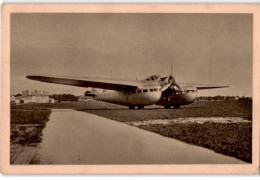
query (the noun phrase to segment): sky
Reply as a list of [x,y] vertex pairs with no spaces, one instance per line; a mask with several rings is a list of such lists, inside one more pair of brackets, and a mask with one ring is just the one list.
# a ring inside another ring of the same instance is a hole
[[86,14],[67,14],[57,13],[53,14],[29,13],[25,14],[17,13],[11,15],[11,93],[19,93],[24,90],[44,90],[53,93],[69,93],[83,96],[86,88],[44,83],[26,79],[25,76],[30,75],[62,76],[77,77],[100,77],[124,79],[142,79],[155,74],[166,76],[171,73],[171,64],[173,68],[173,75],[176,81],[182,83],[229,85],[230,88],[200,91],[199,95],[239,95],[252,96],[253,35],[253,16],[249,14]]

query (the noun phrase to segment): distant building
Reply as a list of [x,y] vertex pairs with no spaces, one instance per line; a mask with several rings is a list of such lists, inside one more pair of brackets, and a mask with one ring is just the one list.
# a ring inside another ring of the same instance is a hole
[[54,98],[50,98],[49,103],[55,103],[56,102]]
[[14,95],[11,95],[11,99],[10,97],[11,103],[17,103],[15,101],[16,99]]
[[41,94],[41,91],[36,90],[31,92],[31,94],[27,89],[26,91],[22,91],[22,92],[21,96],[14,97],[16,96],[12,95],[11,98],[11,103],[16,103],[14,104],[23,103],[55,103],[55,101],[54,99],[49,97],[49,93],[47,91],[43,91]]
[[29,91],[27,90],[23,91],[22,92],[22,97],[26,97],[29,96]]

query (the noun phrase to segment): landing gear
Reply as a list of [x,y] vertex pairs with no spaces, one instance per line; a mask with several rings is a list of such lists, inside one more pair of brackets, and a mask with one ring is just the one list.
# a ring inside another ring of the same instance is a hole
[[180,106],[179,105],[175,105],[174,108],[175,109],[180,109]]
[[170,105],[165,105],[164,108],[166,109],[170,109]]
[[[180,105],[174,105],[174,107],[173,105],[174,109],[180,109]],[[164,108],[166,109],[170,109],[171,106],[169,105],[165,105]]]
[[[135,106],[131,106],[133,105],[129,106],[129,109],[135,109]],[[144,106],[138,106],[138,109],[144,109]]]
[[144,109],[144,106],[138,106],[138,109]]
[[129,109],[135,109],[135,106],[129,106]]

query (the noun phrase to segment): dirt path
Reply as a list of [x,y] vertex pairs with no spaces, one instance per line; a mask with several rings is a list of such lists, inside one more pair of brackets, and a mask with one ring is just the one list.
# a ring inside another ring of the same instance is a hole
[[23,146],[16,144],[11,144],[11,156],[10,163],[13,164],[32,164],[36,163],[37,159],[37,152],[38,148],[36,145],[35,147],[29,146]]

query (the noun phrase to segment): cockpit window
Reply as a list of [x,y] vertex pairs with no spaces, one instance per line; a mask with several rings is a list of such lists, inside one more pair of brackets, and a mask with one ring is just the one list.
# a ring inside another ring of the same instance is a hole
[[157,80],[159,77],[158,76],[154,76],[154,80]]
[[152,80],[153,81],[157,81],[161,79],[162,78],[158,75],[154,75],[152,76],[147,78],[146,80],[148,81]]

